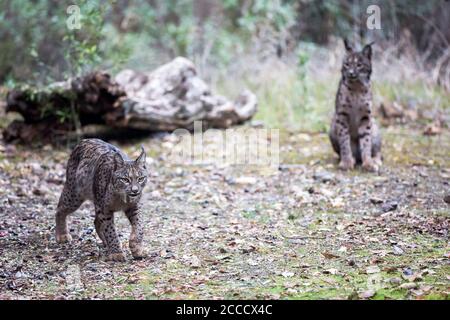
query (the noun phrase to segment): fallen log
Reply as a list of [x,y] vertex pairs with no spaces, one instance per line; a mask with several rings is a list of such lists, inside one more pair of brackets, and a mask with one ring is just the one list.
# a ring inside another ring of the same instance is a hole
[[14,121],[2,132],[6,142],[19,141],[27,143],[37,139],[47,139],[52,137],[55,129],[58,133],[75,131],[89,124],[103,124],[113,128],[129,129],[147,131],[170,131],[180,128],[192,129],[195,121],[202,121],[203,127],[227,128],[250,119],[255,114],[257,107],[256,95],[245,89],[234,102],[212,93],[208,85],[198,77],[194,64],[189,60],[180,57],[150,73],[137,72],[132,70],[123,70],[114,79],[106,72],[98,71],[62,82],[55,83],[43,89],[28,87],[12,90],[7,95],[6,112],[17,112],[22,115],[23,121]]

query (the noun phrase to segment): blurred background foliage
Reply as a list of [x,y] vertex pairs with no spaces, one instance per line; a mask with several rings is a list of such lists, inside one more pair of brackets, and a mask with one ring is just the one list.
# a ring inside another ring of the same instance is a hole
[[[375,59],[379,65],[374,78],[379,81],[379,93],[395,100],[404,91],[408,100],[410,91],[403,86],[393,91],[390,84],[409,81],[406,87],[419,92],[426,92],[424,99],[439,97],[438,102],[440,107],[447,104],[450,87],[450,2],[442,0],[417,1],[409,0],[282,0],[102,0],[0,0],[0,82],[8,88],[21,83],[45,84],[98,68],[106,69],[114,73],[123,68],[150,70],[180,55],[193,60],[202,76],[212,83],[214,88],[225,94],[235,94],[244,85],[257,92],[261,107],[260,118],[274,123],[274,108],[279,111],[275,118],[289,118],[293,125],[304,118],[308,111],[313,123],[320,121],[311,110],[330,109],[333,97],[325,94],[331,87],[334,92],[339,76],[340,60],[343,52],[340,38],[346,36],[359,45],[375,40]],[[375,3],[381,7],[381,30],[370,30],[366,27],[367,7]],[[81,30],[70,30],[66,24],[68,17],[67,8],[74,3],[81,8]]]
[[[181,55],[200,62],[207,66],[225,66],[242,53],[257,49],[259,54],[283,55],[294,49],[302,41],[325,45],[333,37],[347,36],[364,41],[397,40],[401,37],[409,36],[416,49],[427,54],[429,59],[437,59],[448,49],[450,40],[450,10],[449,4],[442,0],[420,1],[402,0],[398,1],[306,0],[163,0],[116,0],[104,1],[82,0],[75,1],[59,0],[0,0],[0,80],[12,79],[21,81],[34,80],[62,79],[66,74],[78,73],[94,67],[119,68],[125,65],[133,67],[145,66],[152,67],[168,59]],[[366,7],[371,4],[378,4],[382,10],[382,30],[371,31],[366,28]],[[82,26],[81,30],[70,30],[65,26],[69,15],[66,11],[71,4],[76,4],[81,8]],[[263,53],[263,49],[273,51]]]

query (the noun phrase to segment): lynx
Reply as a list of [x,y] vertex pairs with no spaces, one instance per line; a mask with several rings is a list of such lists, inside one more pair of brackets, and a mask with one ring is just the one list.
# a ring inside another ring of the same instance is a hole
[[370,79],[372,68],[371,60],[372,56],[371,44],[366,45],[360,52],[354,50],[346,39],[344,41],[346,52],[341,71],[342,76],[340,81],[335,103],[335,112],[332,120],[330,132],[330,138],[334,151],[339,155],[340,159],[339,168],[345,170],[349,170],[354,168],[355,163],[362,163],[363,169],[370,171],[378,171],[381,165],[381,137],[377,126],[373,118],[372,111],[372,95]]
[[133,257],[137,259],[146,257],[142,246],[143,234],[143,226],[140,202],[142,192],[146,184],[148,175],[145,162],[145,151],[141,147],[141,153],[136,160],[131,160],[120,150],[114,146],[98,139],[84,139],[74,149],[71,154],[67,165],[66,180],[57,208],[56,217],[56,239],[58,243],[71,242],[71,236],[68,231],[67,224],[67,216],[77,210],[85,200],[93,201],[95,208],[95,219],[94,223],[97,234],[105,245],[108,251],[107,260],[124,261],[125,259],[114,225],[114,211],[124,211],[131,224],[132,229],[129,241],[129,246]]

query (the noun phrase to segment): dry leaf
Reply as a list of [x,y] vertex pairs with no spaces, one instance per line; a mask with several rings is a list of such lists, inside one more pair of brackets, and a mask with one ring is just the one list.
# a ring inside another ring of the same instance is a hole
[[292,277],[296,274],[293,272],[286,271],[281,274],[281,275],[286,278],[291,277]]
[[359,295],[358,294],[359,298],[363,299],[367,299],[372,297],[377,293],[373,290],[367,290],[363,292],[362,291]]
[[380,268],[378,266],[374,265],[370,266],[366,268],[366,273],[369,274],[379,273],[380,272]]
[[323,252],[322,254],[325,258],[329,259],[333,259],[338,258],[340,257],[336,255],[326,251],[327,252]]

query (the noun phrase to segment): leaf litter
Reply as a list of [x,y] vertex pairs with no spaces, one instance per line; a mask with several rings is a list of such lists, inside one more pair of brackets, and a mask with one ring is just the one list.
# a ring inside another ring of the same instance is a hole
[[[422,132],[410,132],[410,136],[396,136],[396,142],[386,138],[385,165],[379,174],[364,173],[358,169],[347,173],[336,170],[336,160],[329,147],[326,135],[306,135],[309,139],[299,139],[295,134],[280,143],[282,167],[278,170],[256,167],[228,166],[185,166],[168,162],[170,135],[121,146],[129,153],[136,152],[142,142],[150,153],[150,182],[143,199],[146,226],[145,245],[149,252],[149,258],[135,262],[129,255],[126,263],[104,262],[102,245],[93,228],[93,207],[87,202],[72,216],[70,225],[73,242],[66,245],[56,245],[54,237],[54,212],[63,185],[69,149],[47,146],[41,149],[27,149],[23,147],[0,144],[0,299],[103,299],[107,298],[164,299],[239,299],[349,299],[405,299],[448,298],[450,284],[449,243],[449,205],[444,199],[448,198],[450,165],[448,155],[450,138],[447,131],[416,146]],[[314,161],[283,152],[285,145],[297,148],[324,150]],[[122,245],[126,248],[130,229],[125,216],[117,214],[116,222]],[[408,160],[395,148],[408,143],[408,138],[417,149]],[[421,153],[426,154],[428,159],[416,157]]]

